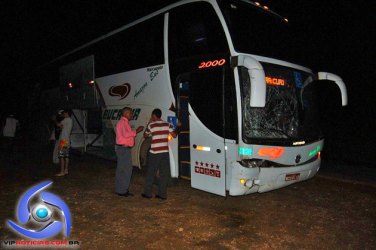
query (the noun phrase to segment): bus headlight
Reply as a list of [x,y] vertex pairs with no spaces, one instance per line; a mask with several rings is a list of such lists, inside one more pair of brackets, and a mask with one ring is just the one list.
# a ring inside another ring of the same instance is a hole
[[256,185],[260,185],[261,181],[260,183],[260,180],[256,180],[244,179],[240,179],[240,184],[246,187],[251,188],[255,186]]
[[247,182],[248,181],[250,180],[240,179],[240,183],[245,186]]

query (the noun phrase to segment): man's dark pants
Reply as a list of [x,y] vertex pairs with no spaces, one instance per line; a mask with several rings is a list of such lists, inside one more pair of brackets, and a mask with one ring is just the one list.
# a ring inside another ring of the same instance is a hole
[[152,189],[154,178],[158,169],[159,169],[159,176],[158,191],[158,195],[163,198],[167,198],[167,186],[170,174],[170,166],[169,153],[168,152],[162,153],[157,154],[149,153],[148,156],[147,170],[144,191],[145,196],[152,196]]
[[127,147],[117,146],[116,144],[115,149],[117,157],[117,165],[115,179],[115,192],[119,194],[124,194],[128,192],[133,169],[132,163],[131,152],[131,148]]

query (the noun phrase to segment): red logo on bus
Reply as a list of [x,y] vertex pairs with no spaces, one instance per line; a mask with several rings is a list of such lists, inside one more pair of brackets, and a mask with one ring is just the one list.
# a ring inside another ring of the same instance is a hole
[[129,95],[131,88],[130,84],[128,83],[124,83],[124,84],[116,86],[112,86],[109,90],[109,95],[112,96],[118,96],[121,98],[118,100],[121,100],[125,98]]

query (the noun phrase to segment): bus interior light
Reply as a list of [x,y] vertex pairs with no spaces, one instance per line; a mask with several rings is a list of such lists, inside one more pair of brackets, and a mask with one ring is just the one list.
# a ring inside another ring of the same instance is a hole
[[207,37],[201,37],[196,39],[195,38],[195,42],[201,42],[207,39],[205,38]]

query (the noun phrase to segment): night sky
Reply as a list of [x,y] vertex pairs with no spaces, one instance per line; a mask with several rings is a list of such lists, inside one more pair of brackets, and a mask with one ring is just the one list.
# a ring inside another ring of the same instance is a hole
[[[375,79],[375,45],[376,17],[376,5],[371,1],[362,0],[358,1],[329,0],[329,1],[272,0],[259,2],[289,19],[292,28],[307,46],[305,65],[315,71],[325,71],[335,73],[342,77],[348,88],[349,106],[342,108],[331,100],[335,91],[323,95],[323,123],[327,141],[326,146],[333,159],[364,163],[375,165],[372,156],[376,155],[376,134],[374,130],[376,123]],[[1,116],[13,109],[20,117],[27,108],[26,103],[21,101],[35,82],[35,68],[91,40],[174,1],[170,0],[104,1],[50,1],[6,0],[0,2],[1,22],[1,89]]]

